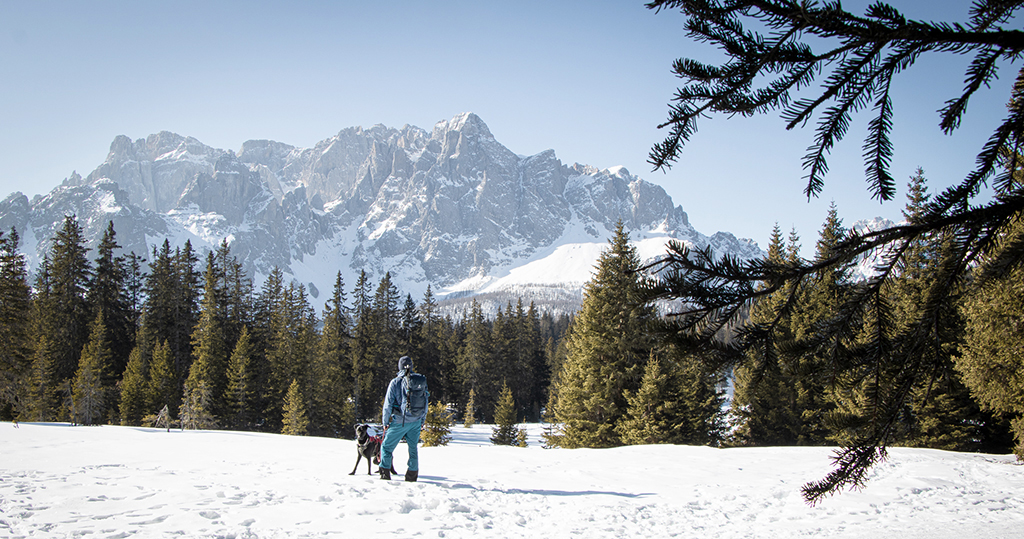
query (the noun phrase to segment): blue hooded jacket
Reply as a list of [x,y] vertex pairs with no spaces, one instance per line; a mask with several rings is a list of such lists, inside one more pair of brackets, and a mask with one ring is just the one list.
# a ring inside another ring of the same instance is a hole
[[[424,421],[427,413],[426,407],[421,415],[404,414],[401,410],[401,406],[406,394],[407,374],[411,373],[412,363],[408,356],[403,356],[399,361],[399,373],[389,384],[384,401],[382,411],[382,421],[385,427],[392,423],[403,424],[419,421]],[[429,403],[429,390],[426,394]]]

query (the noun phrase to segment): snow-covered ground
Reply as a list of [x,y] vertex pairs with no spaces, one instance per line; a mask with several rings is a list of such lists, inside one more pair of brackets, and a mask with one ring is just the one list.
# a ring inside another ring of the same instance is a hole
[[[597,450],[546,450],[538,446],[540,427],[530,425],[531,448],[492,447],[489,443],[490,427],[454,428],[454,441],[448,447],[422,448],[420,482],[384,481],[367,474],[364,460],[355,476],[349,476],[356,458],[354,441],[237,432],[160,430],[124,427],[72,427],[61,424],[0,424],[0,537],[471,537],[744,537],[997,538],[1024,537],[1024,470],[1012,457],[915,449],[892,449],[889,460],[873,469],[867,489],[835,496],[814,507],[805,506],[798,491],[804,482],[821,478],[830,468],[829,448],[763,448],[721,449],[681,446],[639,446]],[[405,470],[406,447],[399,445],[395,468]]]

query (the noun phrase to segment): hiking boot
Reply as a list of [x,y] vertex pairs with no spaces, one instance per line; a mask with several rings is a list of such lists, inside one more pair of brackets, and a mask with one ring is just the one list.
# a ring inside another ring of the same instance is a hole
[[410,482],[416,482],[418,478],[418,471],[416,470],[410,470],[406,472],[405,477],[405,481]]
[[382,480],[391,480],[391,470],[386,468],[379,468],[379,470],[378,471]]

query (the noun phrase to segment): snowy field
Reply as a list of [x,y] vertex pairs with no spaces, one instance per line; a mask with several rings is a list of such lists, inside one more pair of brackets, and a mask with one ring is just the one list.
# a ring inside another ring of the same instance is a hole
[[[354,441],[233,432],[160,430],[124,427],[72,427],[61,424],[0,424],[0,537],[362,537],[608,537],[779,537],[1024,538],[1024,470],[1012,457],[912,449],[892,449],[890,459],[874,469],[868,488],[835,496],[814,507],[805,506],[798,491],[804,482],[820,478],[830,469],[829,448],[749,448],[720,450],[703,447],[650,446],[595,450],[545,450],[537,445],[539,428],[531,425],[529,449],[490,446],[490,427],[454,428],[454,442],[447,447],[422,448],[420,482],[386,481],[367,475],[364,460],[355,476],[349,476],[356,457]],[[406,448],[401,444],[396,452],[396,469],[404,473]]]

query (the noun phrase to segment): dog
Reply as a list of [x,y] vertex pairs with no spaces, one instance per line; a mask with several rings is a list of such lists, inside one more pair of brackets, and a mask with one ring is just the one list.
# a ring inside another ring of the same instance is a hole
[[360,424],[355,427],[355,431],[357,444],[357,460],[352,472],[348,475],[354,475],[362,458],[366,458],[367,463],[368,475],[372,475],[371,470],[371,464],[380,464],[380,453],[382,437],[378,436],[371,436],[369,432],[370,425],[364,424]]

